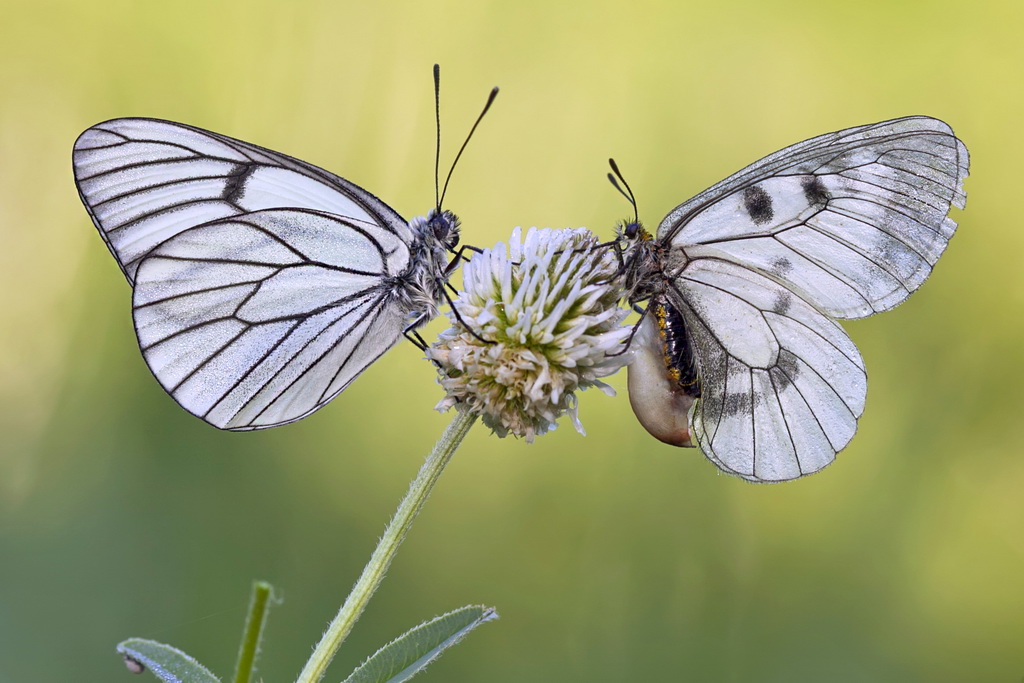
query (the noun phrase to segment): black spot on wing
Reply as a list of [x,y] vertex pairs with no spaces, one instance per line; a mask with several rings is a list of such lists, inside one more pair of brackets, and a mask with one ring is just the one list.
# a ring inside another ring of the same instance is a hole
[[725,416],[747,415],[752,413],[753,405],[751,394],[746,392],[741,393],[728,393],[724,396],[723,407],[723,412]]
[[785,315],[791,307],[792,303],[792,296],[785,292],[776,292],[775,298],[773,302],[772,311],[780,315]]
[[788,258],[782,257],[778,257],[773,260],[770,265],[769,270],[770,273],[779,277],[784,277],[790,273],[793,269],[793,263]]
[[795,382],[799,374],[800,370],[798,360],[796,356],[784,350],[779,356],[776,366],[770,369],[769,373],[775,384],[778,391],[784,390]]
[[221,196],[224,201],[236,205],[244,194],[246,181],[253,174],[257,167],[254,163],[240,163],[232,169],[227,176],[225,186]]
[[815,175],[804,177],[801,182],[805,197],[810,205],[815,206],[820,206],[826,204],[830,197],[827,190],[819,177]]
[[767,223],[773,218],[774,212],[770,195],[764,189],[755,185],[745,189],[743,193],[743,198],[744,206],[750,217],[755,224],[760,225]]

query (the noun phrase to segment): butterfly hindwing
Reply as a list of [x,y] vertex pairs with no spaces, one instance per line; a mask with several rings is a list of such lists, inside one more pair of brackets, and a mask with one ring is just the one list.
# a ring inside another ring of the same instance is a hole
[[866,397],[866,375],[860,354],[842,328],[792,291],[762,274],[727,261],[704,259],[690,263],[674,281],[667,295],[684,317],[695,349],[701,381],[701,396],[693,411],[692,430],[704,454],[724,470],[755,481],[779,481],[810,474],[829,464],[853,436]]
[[386,283],[408,259],[407,247],[399,238],[375,225],[320,212],[294,209],[271,209],[218,220],[181,232],[152,250],[137,268],[133,301],[133,315],[143,357],[162,386],[187,410],[222,429],[244,430],[275,426],[302,418],[334,397],[371,363],[396,343],[408,321],[405,307],[393,305],[394,289]]

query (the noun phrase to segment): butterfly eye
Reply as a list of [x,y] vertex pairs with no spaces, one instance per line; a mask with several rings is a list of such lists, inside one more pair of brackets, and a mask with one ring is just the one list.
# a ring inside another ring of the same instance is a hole
[[623,231],[624,235],[629,239],[636,239],[640,227],[638,222],[629,222],[625,227]]
[[446,215],[442,213],[443,214],[437,214],[430,219],[428,224],[431,232],[437,239],[443,241],[447,236],[450,230],[450,225]]
[[455,214],[449,211],[434,214],[428,221],[428,227],[433,237],[439,243],[451,248],[457,245],[459,241],[459,220]]

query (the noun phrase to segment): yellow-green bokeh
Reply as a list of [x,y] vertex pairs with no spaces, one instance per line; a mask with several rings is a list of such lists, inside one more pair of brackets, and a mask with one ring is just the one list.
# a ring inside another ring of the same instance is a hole
[[181,411],[152,379],[134,343],[127,286],[80,205],[71,177],[70,148],[79,131],[105,118],[142,114],[199,125],[307,159],[364,185],[409,218],[432,206],[433,120],[430,66],[443,64],[444,159],[449,161],[492,85],[503,91],[456,172],[446,204],[463,218],[465,241],[487,247],[518,226],[588,226],[604,236],[629,209],[604,179],[607,157],[615,156],[638,195],[642,216],[651,226],[680,201],[766,153],[818,133],[907,114],[929,114],[949,121],[973,153],[968,208],[955,216],[962,226],[928,284],[899,310],[845,326],[862,350],[871,377],[867,409],[855,441],[827,471],[793,484],[758,487],[719,474],[699,455],[652,441],[632,418],[625,397],[582,396],[583,438],[566,425],[531,445],[474,431],[454,461],[329,678],[413,624],[464,603],[495,604],[502,616],[440,660],[422,681],[1017,681],[1024,673],[1024,405],[1021,138],[1024,6],[1015,2],[546,2],[77,2],[57,0],[5,5],[0,36],[0,681],[116,680],[127,676],[112,648],[120,639],[138,635],[176,644],[226,676],[231,666],[252,578],[269,579],[286,598],[271,617],[262,670],[265,681],[290,680],[356,577],[398,499],[448,419],[430,411],[440,396],[429,366],[411,345],[400,345],[329,406],[296,425],[253,434],[223,434]]

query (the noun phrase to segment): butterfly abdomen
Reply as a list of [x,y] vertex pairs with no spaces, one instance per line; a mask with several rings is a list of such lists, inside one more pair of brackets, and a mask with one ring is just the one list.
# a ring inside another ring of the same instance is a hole
[[663,442],[680,447],[693,447],[688,413],[700,394],[700,382],[691,341],[684,321],[678,310],[662,297],[657,297],[650,302],[649,308],[631,344],[634,358],[628,368],[628,389],[631,406],[638,419],[648,432]]
[[665,301],[657,301],[652,304],[663,348],[663,359],[670,380],[674,381],[677,388],[686,394],[695,398],[700,396],[700,383],[695,360],[695,355],[685,322],[677,309]]

